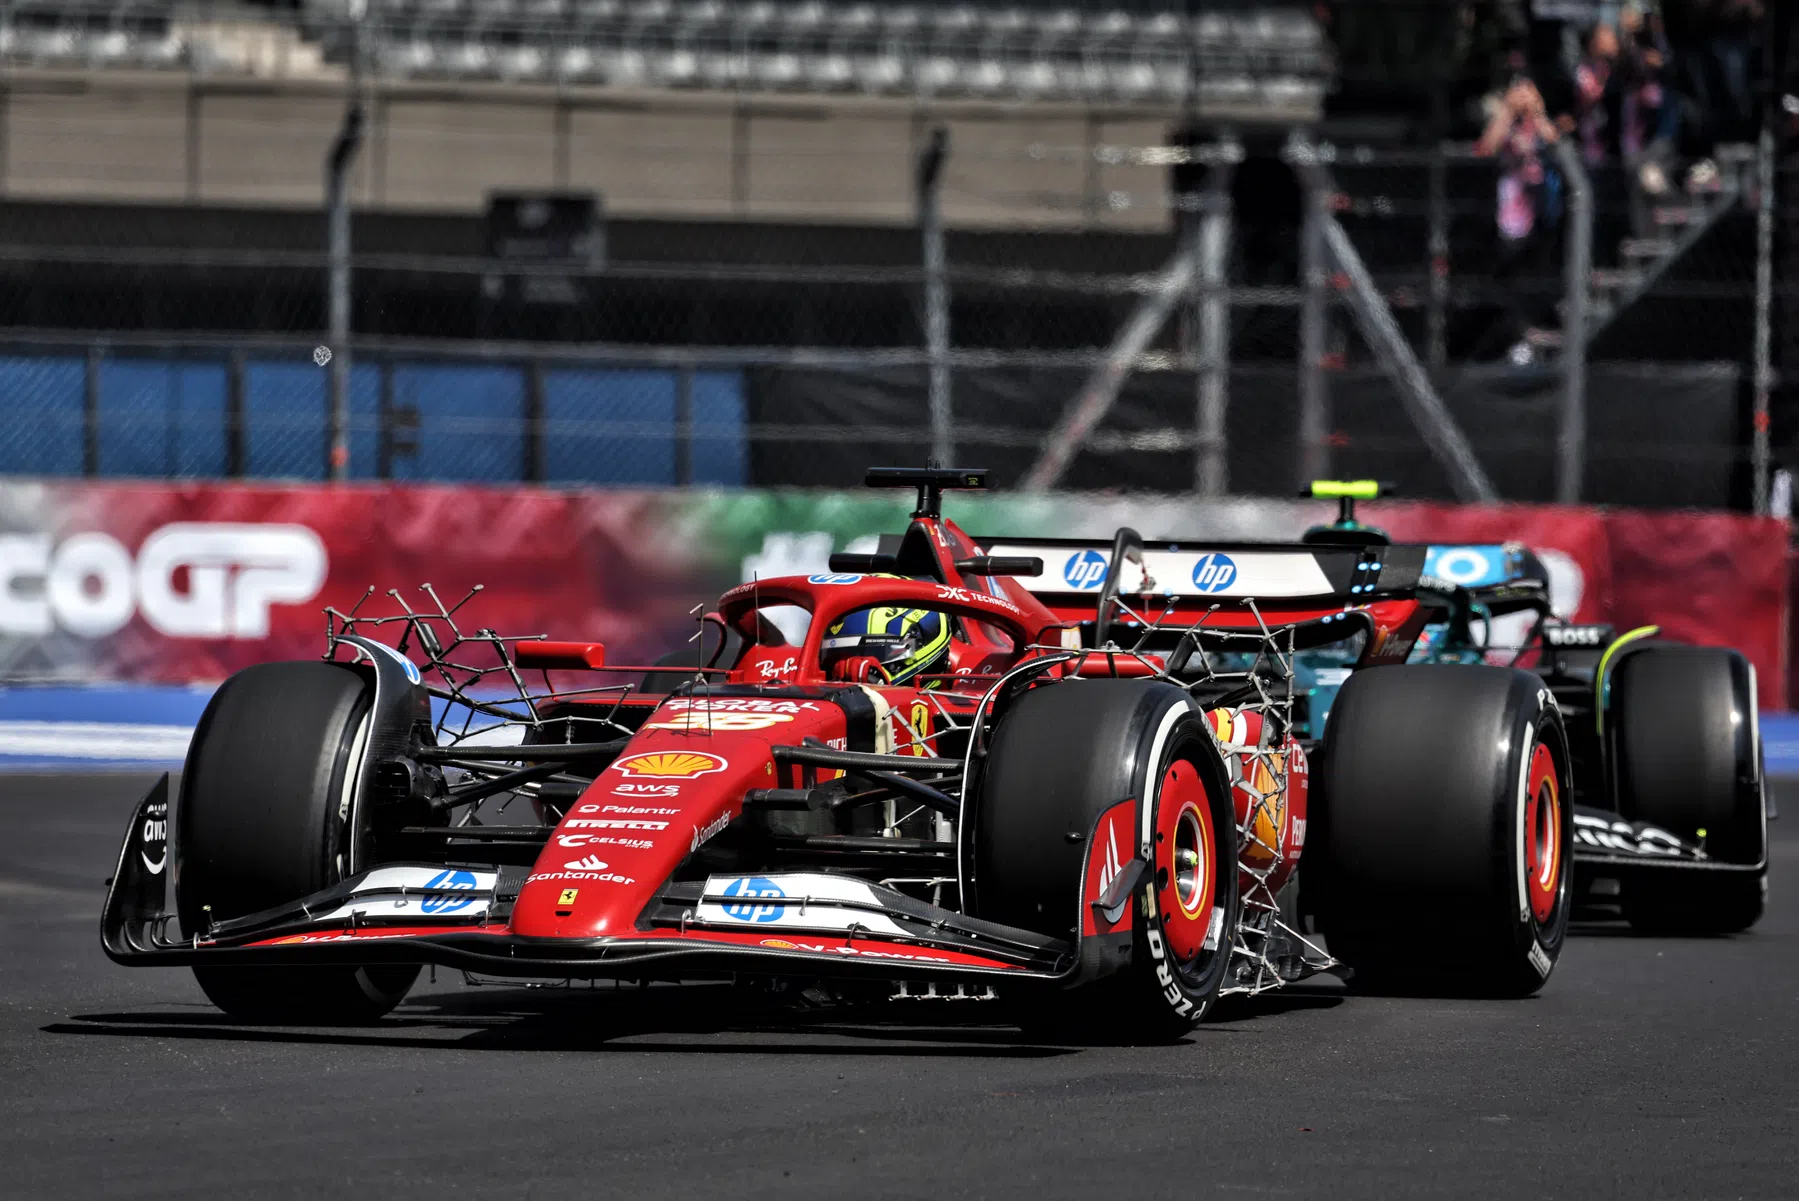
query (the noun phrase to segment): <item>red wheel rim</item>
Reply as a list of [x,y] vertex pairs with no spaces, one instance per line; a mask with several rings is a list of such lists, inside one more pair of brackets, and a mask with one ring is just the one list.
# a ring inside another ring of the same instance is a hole
[[1548,746],[1539,742],[1534,749],[1530,765],[1523,827],[1527,895],[1531,912],[1539,924],[1548,922],[1554,912],[1560,889],[1562,865],[1562,841],[1558,775],[1553,755]]
[[1204,950],[1215,908],[1215,830],[1208,791],[1197,769],[1183,760],[1169,765],[1157,793],[1156,862],[1157,905],[1167,944],[1178,962],[1190,963]]

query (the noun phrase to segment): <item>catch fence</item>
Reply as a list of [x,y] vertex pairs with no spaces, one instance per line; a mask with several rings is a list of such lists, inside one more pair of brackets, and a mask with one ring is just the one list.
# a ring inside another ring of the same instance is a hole
[[[1306,6],[1119,4],[1004,18],[983,5],[930,8],[861,38],[851,6],[674,6],[670,20],[693,37],[664,47],[641,17],[655,4],[436,5],[370,4],[359,51],[348,5],[307,3],[295,17],[173,4],[142,5],[140,38],[119,42],[116,3],[0,6],[0,56],[11,63],[0,184],[0,471],[42,475],[490,480],[575,484],[821,485],[850,483],[863,460],[979,457],[1008,485],[1277,496],[1325,472],[1390,477],[1420,495],[1760,506],[1769,493],[1770,324],[1783,298],[1765,236],[1770,156],[1724,147],[1714,183],[1634,204],[1619,167],[1556,156],[1559,190],[1528,256],[1495,232],[1496,165],[1459,143],[1414,150],[1304,140],[1327,80]],[[528,215],[587,198],[586,225],[531,243]],[[569,56],[558,29],[598,20]],[[361,123],[346,144],[345,100],[361,97]],[[340,197],[328,240],[319,193]]]

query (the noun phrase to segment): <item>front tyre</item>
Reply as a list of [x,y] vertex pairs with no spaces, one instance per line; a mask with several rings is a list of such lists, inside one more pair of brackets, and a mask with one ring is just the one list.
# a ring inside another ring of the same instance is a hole
[[1315,785],[1319,826],[1306,865],[1321,875],[1318,916],[1331,952],[1355,970],[1352,985],[1363,989],[1510,997],[1532,994],[1547,980],[1564,944],[1571,905],[1573,827],[1569,757],[1559,711],[1537,677],[1505,667],[1407,664],[1358,672],[1346,682],[1331,715]]
[[1657,825],[1688,842],[1701,844],[1718,864],[1714,867],[1642,868],[1621,878],[1621,909],[1634,930],[1655,935],[1714,935],[1745,931],[1763,916],[1767,887],[1764,781],[1755,734],[1757,722],[1754,671],[1739,652],[1719,648],[1653,645],[1626,655],[1613,671],[1608,719],[1619,810],[1626,819]]
[[[1238,915],[1236,826],[1219,752],[1200,711],[1180,688],[1147,680],[1075,680],[1040,687],[1024,695],[1001,720],[986,762],[974,832],[974,869],[980,917],[1082,943],[1082,982],[1071,987],[1022,993],[1016,998],[1021,1026],[1062,1041],[1160,1043],[1180,1038],[1200,1022],[1225,979]],[[1144,868],[1126,909],[1129,939],[1088,932],[1081,890],[1085,871],[1089,892],[1140,857]]]
[[[176,904],[182,928],[189,936],[205,932],[209,923],[242,916],[319,892],[358,870],[359,819],[351,800],[368,730],[373,687],[363,673],[347,665],[319,662],[284,662],[254,666],[231,676],[211,699],[196,729],[182,776],[176,823],[177,845]],[[194,976],[212,1003],[233,1016],[249,1021],[330,1024],[376,1020],[400,1002],[420,971],[417,965],[196,967]]]

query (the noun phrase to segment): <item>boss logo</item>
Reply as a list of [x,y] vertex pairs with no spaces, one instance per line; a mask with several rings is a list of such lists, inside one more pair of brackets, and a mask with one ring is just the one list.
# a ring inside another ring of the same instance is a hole
[[1551,647],[1598,647],[1609,641],[1612,627],[1601,625],[1544,627],[1545,642]]

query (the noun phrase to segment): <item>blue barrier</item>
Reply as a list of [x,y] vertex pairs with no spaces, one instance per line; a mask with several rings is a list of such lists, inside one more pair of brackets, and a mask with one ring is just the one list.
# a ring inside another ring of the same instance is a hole
[[[327,373],[309,363],[254,361],[245,363],[243,413],[245,477],[320,480],[326,478],[327,438]],[[381,371],[377,364],[359,363],[352,367],[350,378],[350,472],[353,478],[376,478],[379,435]]]
[[225,364],[174,360],[121,358],[104,360],[98,365],[97,410],[98,474],[134,477],[219,477],[227,473],[227,378]]
[[528,477],[525,455],[525,372],[505,366],[456,366],[410,363],[395,365],[392,371],[393,406],[416,414],[415,452],[393,458],[392,478],[405,480],[514,481]]
[[0,402],[11,396],[31,396],[32,412],[20,416],[32,423],[31,436],[0,437],[0,472],[57,475],[80,475],[84,466],[85,361],[78,357],[48,357],[0,356]]
[[[504,483],[531,480],[558,485],[671,486],[680,482],[739,487],[747,481],[747,404],[741,371],[696,371],[691,374],[685,457],[680,409],[681,374],[667,369],[547,366],[541,371],[536,422],[531,421],[532,378],[523,364],[362,360],[350,375],[350,472],[353,478]],[[86,358],[48,355],[0,357],[0,411],[8,396],[31,395],[30,436],[0,440],[0,472],[54,476],[173,477],[319,480],[326,475],[327,373],[309,362],[253,359],[242,362],[234,440],[231,363],[218,359],[110,355],[95,362],[91,412]]]

